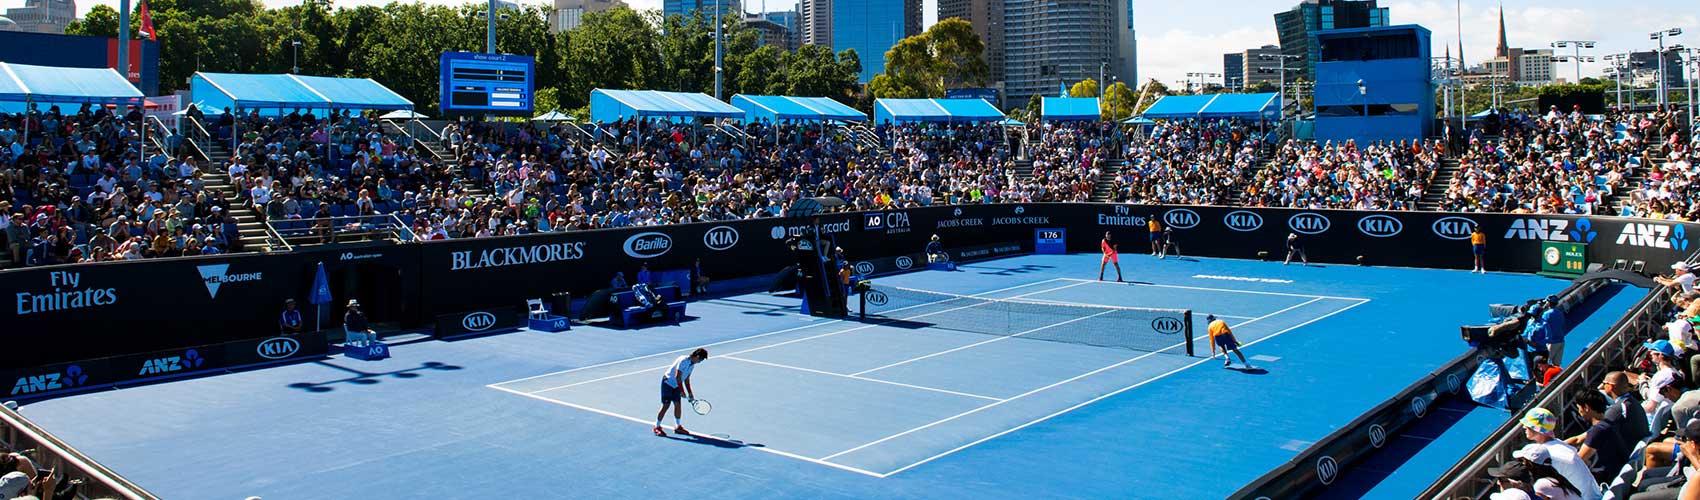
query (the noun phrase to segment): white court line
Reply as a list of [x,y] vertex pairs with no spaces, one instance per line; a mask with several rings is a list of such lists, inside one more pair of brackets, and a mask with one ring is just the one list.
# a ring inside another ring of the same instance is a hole
[[[719,356],[733,356],[820,338],[838,335],[885,325],[891,323],[916,319],[984,305],[984,303],[977,303],[908,317],[888,319],[865,325],[786,341],[724,354]],[[623,373],[532,391],[534,393],[540,393],[583,385],[607,380],[657,371],[668,368],[664,365],[630,371]],[[1051,288],[1013,297],[1016,298],[1079,286],[1081,283],[1074,284]],[[893,311],[957,300],[958,297],[944,300],[897,309]]]
[[1026,335],[1031,333],[1072,323],[1107,314],[1114,311],[1105,311],[1095,314],[1081,317],[1032,329],[1007,336],[1003,336],[926,355],[912,358],[878,367],[854,373],[850,376],[860,376],[869,373],[926,359],[970,348]]
[[1168,288],[1237,293],[1308,298],[1318,298],[1348,300],[1368,301],[1370,299],[1355,297],[1346,297],[1276,292],[1218,288],[1160,284],[1136,283],[1119,283],[1073,278],[1056,278],[1060,280],[1094,283],[1101,283],[1121,285],[1126,284],[1136,286]]
[[[824,461],[906,435],[961,418],[996,406],[1059,386],[1082,379],[1089,376],[1125,365],[1175,348],[1185,346],[1185,341],[1168,347],[1140,355],[1102,368],[1042,387],[996,402],[976,408],[939,420],[873,441],[856,447],[823,457]],[[1241,326],[1286,312],[1301,306],[1319,301],[1324,299],[1317,298],[1305,303],[1270,313],[1240,324]],[[1214,357],[1203,360],[1208,361]]]
[[[651,354],[553,372],[500,382],[490,385],[503,385],[595,368],[666,355],[674,355],[678,353],[677,349]],[[740,341],[753,339],[827,325],[837,322],[847,321],[843,319],[833,319],[827,321],[815,322],[805,325],[744,337],[707,344],[700,347],[711,347]],[[982,292],[968,297],[974,297],[1023,288],[1057,281],[1062,278],[1055,278],[1047,280]],[[892,310],[897,311],[923,306],[927,303]]]
[[920,390],[994,401],[1004,401],[999,398],[930,387],[908,384],[891,381],[825,371],[743,358],[728,356],[721,356],[722,359],[728,359],[760,365],[806,372],[890,385]]
[[[704,439],[709,439],[736,444],[742,449],[752,449],[777,455],[827,466],[882,479],[886,475],[854,467],[812,458],[763,446],[746,446],[726,439],[716,438],[709,435],[693,432],[693,437]],[[654,422],[638,418],[536,395],[493,385],[487,387],[505,392],[607,416],[638,423],[647,427],[653,426]]]
[[[1121,310],[1138,310],[1143,311],[1147,310],[1156,311],[1156,308],[1151,308],[1131,307],[1108,304],[1073,302],[1056,300],[1023,298],[1019,303],[1032,303],[1052,305],[1067,306],[1090,308],[1111,308]],[[1216,314],[1216,317],[1234,319],[1251,319],[1251,316],[1240,316],[1234,315]]]
[[[1170,371],[1078,404],[1017,426],[969,443],[886,473],[879,477],[888,477],[937,459],[1042,422],[1116,395],[1139,387],[1209,361],[1213,361],[1213,358],[1207,358],[1174,369]],[[1351,309],[1371,301],[1368,299],[1360,299],[1356,303],[1274,333],[1243,345],[1248,346],[1261,342]]]

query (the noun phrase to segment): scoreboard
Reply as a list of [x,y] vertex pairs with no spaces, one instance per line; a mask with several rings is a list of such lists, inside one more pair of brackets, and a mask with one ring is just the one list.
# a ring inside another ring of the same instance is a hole
[[1066,239],[1066,229],[1060,228],[1039,228],[1035,230],[1035,253],[1040,254],[1067,254]]
[[443,52],[440,57],[440,111],[444,114],[467,114],[471,113],[528,115],[533,112],[533,89],[535,60],[531,57],[515,55],[461,52]]

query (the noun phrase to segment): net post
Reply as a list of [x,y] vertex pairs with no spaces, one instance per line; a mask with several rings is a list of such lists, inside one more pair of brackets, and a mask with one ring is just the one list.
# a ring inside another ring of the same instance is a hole
[[858,290],[859,306],[859,316],[862,321],[866,319],[867,306],[866,289]]
[[1188,357],[1194,357],[1194,342],[1193,319],[1193,314],[1192,310],[1185,310],[1183,316],[1184,325],[1183,329],[1185,337],[1185,350]]

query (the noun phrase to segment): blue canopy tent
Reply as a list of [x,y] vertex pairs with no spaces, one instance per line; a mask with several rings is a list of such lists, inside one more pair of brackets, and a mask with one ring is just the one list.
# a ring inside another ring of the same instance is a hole
[[1149,119],[1178,119],[1197,118],[1199,111],[1208,105],[1218,97],[1217,95],[1182,95],[1178,96],[1167,96],[1160,99],[1140,115]]
[[[0,102],[23,102],[26,114],[30,105],[37,103],[63,104],[124,104],[138,106],[143,105],[143,94],[112,68],[72,68],[0,63]],[[24,120],[24,136],[27,142],[29,130],[29,120]]]
[[820,97],[756,96],[740,94],[732,97],[731,105],[744,111],[744,121],[755,121],[762,120],[777,122],[782,120],[805,121],[867,121],[867,115],[832,99]]
[[591,94],[591,119],[600,123],[633,118],[693,119],[697,118],[736,119],[746,116],[744,111],[701,93],[595,89]]
[[1041,104],[1041,119],[1049,121],[1095,121],[1100,119],[1101,115],[1100,101],[1097,97],[1087,98],[1043,97]]
[[1160,99],[1144,112],[1141,116],[1148,119],[1185,119],[1189,118],[1212,119],[1235,118],[1269,120],[1279,119],[1281,106],[1280,95],[1273,93],[1261,94],[1222,94],[1167,96]]
[[[319,109],[330,111],[347,109],[368,110],[410,110],[415,106],[412,102],[370,79],[337,78],[282,74],[242,74],[198,72],[191,77],[191,91],[202,107],[229,108],[233,110],[273,108],[279,110],[286,108]],[[238,132],[232,129],[232,154],[237,148]]]
[[1007,118],[1003,113],[983,99],[877,99],[875,106],[875,122],[880,124],[891,123],[926,122],[976,122],[1001,121]]

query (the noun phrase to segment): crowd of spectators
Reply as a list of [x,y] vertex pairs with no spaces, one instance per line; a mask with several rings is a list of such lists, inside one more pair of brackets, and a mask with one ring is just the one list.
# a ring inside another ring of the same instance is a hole
[[1244,188],[1245,196],[1242,202],[1246,206],[1378,210],[1414,210],[1434,176],[1445,153],[1444,144],[1437,140],[1376,143],[1361,147],[1354,142],[1320,144],[1312,142],[1286,141],[1277,151],[1269,165],[1258,171]]
[[1254,167],[1259,163],[1265,140],[1254,123],[1239,120],[1224,119],[1220,120],[1181,120],[1164,122],[1153,126],[1145,141],[1132,141],[1126,147],[1127,166],[1113,178],[1111,201],[1137,203],[1227,205],[1244,189]]
[[1613,212],[1603,201],[1616,192],[1632,188],[1626,183],[1638,166],[1648,165],[1648,147],[1658,143],[1661,132],[1672,127],[1674,116],[1666,113],[1628,113],[1612,111],[1602,115],[1586,115],[1575,109],[1565,113],[1555,107],[1540,115],[1511,113],[1495,116],[1501,135],[1497,141],[1474,136],[1460,153],[1459,166],[1441,202],[1441,210],[1479,212],[1596,214]]
[[1700,153],[1700,123],[1694,123],[1684,139],[1677,125],[1679,121],[1667,116],[1655,115],[1648,120],[1657,126],[1661,140],[1653,149],[1668,160],[1664,164],[1652,166],[1639,186],[1632,190],[1619,215],[1650,218],[1695,221],[1700,220],[1700,174],[1696,170],[1696,155]]
[[192,160],[176,160],[157,152],[144,158],[141,152],[140,111],[133,108],[123,111],[87,105],[71,113],[56,106],[13,114],[0,113],[0,244],[0,268],[222,253],[233,249],[236,225],[228,216],[232,201],[206,187],[204,167]]

